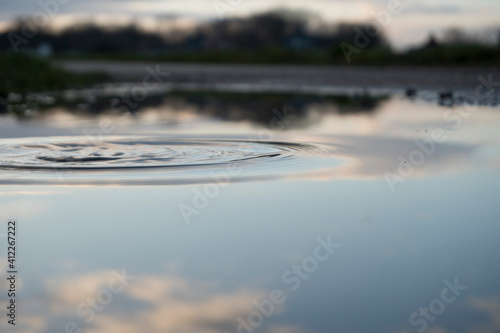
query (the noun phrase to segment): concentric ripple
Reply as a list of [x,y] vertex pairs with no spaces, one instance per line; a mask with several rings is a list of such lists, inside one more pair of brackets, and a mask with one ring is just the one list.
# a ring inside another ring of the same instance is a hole
[[336,157],[333,148],[313,144],[235,140],[136,138],[138,137],[112,138],[95,142],[79,137],[62,137],[58,138],[11,139],[0,140],[0,184],[65,184],[69,185],[112,184],[166,184],[205,183],[221,177],[228,181],[255,179],[269,179],[283,177],[290,174],[308,173],[342,165],[342,160]]

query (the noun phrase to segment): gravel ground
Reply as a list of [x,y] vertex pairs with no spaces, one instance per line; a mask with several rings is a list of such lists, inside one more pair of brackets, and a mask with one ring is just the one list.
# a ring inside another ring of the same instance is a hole
[[174,63],[111,62],[101,61],[63,61],[59,63],[66,69],[77,72],[94,71],[98,70],[108,72],[116,81],[141,82],[148,73],[147,68],[155,69],[159,67],[161,72],[166,72],[170,73],[168,80],[173,83],[234,84],[266,84],[310,86],[353,87],[405,89],[409,88],[424,89],[473,89],[480,83],[478,78],[482,76],[487,79],[490,74],[494,82],[500,82],[500,68],[478,68],[408,67],[377,67],[343,66],[287,66],[249,65],[180,64]]
[[[147,79],[151,84],[156,76],[161,83],[160,91],[179,90],[207,90],[253,92],[263,92],[335,94],[404,94],[408,96],[438,102],[443,105],[466,104],[477,104],[495,106],[500,106],[500,68],[448,67],[388,67],[334,66],[287,66],[251,65],[231,65],[119,62],[91,61],[62,61],[61,65],[68,70],[77,72],[102,71],[106,72],[119,84],[131,83],[125,89],[131,89],[139,84],[145,86],[142,82]],[[481,89],[476,88],[482,85]]]

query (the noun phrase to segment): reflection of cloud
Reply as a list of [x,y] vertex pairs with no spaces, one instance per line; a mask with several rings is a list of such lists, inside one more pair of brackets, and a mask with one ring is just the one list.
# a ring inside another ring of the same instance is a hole
[[39,214],[47,209],[47,203],[43,203],[38,201],[19,200],[2,204],[0,204],[0,219],[5,220],[13,217],[18,218],[26,219]]
[[[203,282],[191,281],[174,275],[143,275],[130,282],[123,292],[115,294],[112,301],[100,312],[96,312],[95,319],[86,325],[85,318],[77,316],[76,310],[79,305],[95,297],[101,289],[106,289],[115,275],[109,269],[76,276],[69,276],[47,280],[45,284],[50,296],[43,299],[36,298],[44,303],[23,313],[23,321],[27,328],[24,332],[62,331],[67,323],[74,320],[85,333],[110,332],[132,333],[139,332],[173,332],[177,333],[188,332],[216,333],[236,331],[238,317],[246,318],[255,308],[253,301],[266,298],[267,293],[245,289],[231,291],[222,291],[214,284]],[[296,333],[305,331],[293,326],[283,326],[277,325],[263,331],[271,333]]]
[[253,310],[253,301],[265,296],[261,293],[242,290],[231,293],[210,294],[210,288],[207,284],[193,283],[181,278],[172,276],[140,276],[125,292],[134,300],[147,303],[146,310],[137,312],[126,318],[119,316],[99,316],[96,321],[96,328],[88,332],[119,331],[114,327],[122,327],[131,332],[137,332],[143,330],[146,324],[149,332],[216,332],[229,331],[233,330],[237,317],[246,315]]
[[7,191],[5,192],[0,192],[0,196],[6,196],[25,195],[46,195],[61,194],[65,192],[47,191]]
[[[42,332],[40,328],[45,326],[46,319],[40,315],[30,315],[24,316],[23,314],[22,320],[16,319],[16,327],[14,331],[17,333],[35,333]],[[6,320],[4,317],[0,323],[0,331],[5,332],[9,332],[9,329],[12,329],[12,325],[8,324],[7,323],[8,316]],[[0,301],[0,305],[4,308],[4,303]]]
[[427,331],[427,333],[447,333],[448,331],[443,327],[429,327]]
[[295,326],[285,325],[278,325],[271,327],[268,331],[267,329],[266,333],[308,333],[312,331],[306,330],[304,328],[300,328]]
[[[401,138],[385,137],[372,137],[368,138],[343,136],[342,138],[337,138],[339,142],[345,142],[341,150],[349,152],[349,156],[356,158],[362,162],[350,171],[355,175],[361,176],[361,178],[368,176],[384,177],[385,172],[390,172],[397,173],[397,169],[401,162],[398,159],[399,154],[408,160],[410,154],[415,150],[422,151],[417,145],[414,140]],[[469,145],[454,143],[435,143],[435,151],[429,156],[425,155],[425,161],[419,166],[415,166],[415,172],[412,177],[426,176],[444,172],[445,173],[455,170],[461,170],[470,167],[470,158],[476,149],[476,145]]]
[[470,331],[472,333],[493,333],[500,332],[500,295],[494,295],[494,296],[479,298],[481,297],[475,297],[470,300],[470,305],[473,309],[478,310],[489,316],[490,322],[486,324],[474,326]]
[[[68,279],[51,279],[46,282],[47,289],[49,290],[56,300],[56,301],[51,304],[54,311],[66,311],[70,313],[74,312],[74,310],[79,303],[85,301],[86,297],[94,296],[100,288],[105,287],[108,282],[114,277],[111,271],[98,271],[86,275]],[[67,307],[71,304],[75,304],[75,308]]]
[[[293,174],[282,176],[287,179],[304,179],[322,181],[336,179],[384,179],[386,171],[397,175],[400,162],[397,156],[402,155],[407,161],[411,152],[417,150],[422,151],[416,144],[414,140],[396,137],[363,136],[343,135],[341,136],[331,136],[330,141],[335,150],[334,156],[344,161],[344,165],[312,171],[306,174]],[[438,174],[448,173],[466,170],[472,166],[471,159],[479,145],[446,142],[444,143],[435,143],[435,151],[429,156],[425,155],[425,161],[419,166],[414,166],[415,172],[407,179],[426,177]],[[315,140],[312,136],[309,142]]]
[[[45,327],[45,317],[39,313],[29,313],[30,306],[33,302],[28,303],[23,304],[23,311],[27,310],[27,316],[22,315],[22,317],[19,316],[19,309],[18,312],[18,316],[16,319],[15,333],[26,333],[41,332],[41,327]],[[6,278],[4,278],[3,273],[7,271],[7,257],[3,255],[0,259],[0,272],[2,272],[2,277],[0,280],[0,292],[2,293],[2,297],[0,300],[0,307],[6,310],[8,299],[5,292],[8,288],[8,282]],[[10,332],[13,326],[6,322],[11,318],[5,317],[6,311],[2,311],[2,320],[0,320],[0,332]],[[22,287],[22,282],[18,274],[17,286],[18,290]]]

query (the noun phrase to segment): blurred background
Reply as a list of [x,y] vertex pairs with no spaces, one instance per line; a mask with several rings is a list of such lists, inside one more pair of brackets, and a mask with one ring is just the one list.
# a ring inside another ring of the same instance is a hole
[[[0,110],[5,110],[8,93],[21,93],[88,87],[100,82],[140,82],[147,74],[145,63],[153,64],[166,63],[240,65],[289,65],[274,73],[267,67],[215,67],[171,66],[168,70],[170,82],[201,84],[232,84],[285,85],[284,91],[291,92],[290,85],[315,87],[385,87],[406,89],[411,96],[415,88],[454,88],[475,87],[480,71],[416,71],[382,70],[372,71],[351,69],[340,73],[338,66],[403,66],[408,69],[416,66],[449,67],[494,67],[500,64],[500,28],[498,22],[500,3],[492,0],[466,1],[410,1],[404,0],[372,1],[317,0],[305,2],[244,0],[140,1],[116,1],[23,0],[15,2],[1,0],[0,29],[0,64],[2,71],[0,79]],[[297,71],[296,65],[314,65],[312,69]],[[318,66],[337,66],[334,72]],[[142,63],[134,68],[130,62]],[[119,62],[128,64],[124,66],[115,66]]]
[[498,50],[500,35],[498,20],[500,13],[500,3],[494,0],[464,1],[432,1],[386,0],[353,1],[337,0],[287,1],[235,0],[145,1],[47,0],[39,1],[21,0],[16,2],[0,1],[0,51],[22,51],[61,58],[106,59],[149,59],[173,61],[270,63],[347,64],[345,53],[350,53],[353,63],[378,65],[391,64],[430,64],[453,65],[465,64],[490,65],[499,63]]

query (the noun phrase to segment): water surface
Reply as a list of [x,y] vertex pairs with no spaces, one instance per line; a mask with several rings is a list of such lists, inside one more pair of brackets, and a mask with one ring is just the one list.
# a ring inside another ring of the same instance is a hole
[[[500,114],[497,107],[479,106],[474,109],[393,95],[373,98],[312,99],[308,97],[211,97],[196,95],[159,97],[125,113],[110,109],[109,100],[93,99],[0,115],[0,220],[19,219],[19,271],[20,283],[18,324],[14,329],[1,320],[2,332],[63,332],[74,325],[83,332],[257,332],[283,333],[306,332],[499,332],[500,295],[498,256],[500,250],[499,199],[500,177]],[[0,268],[6,272],[6,239],[1,237]],[[122,290],[115,292],[117,277],[125,271],[129,277]],[[275,290],[282,291],[281,304],[268,305]],[[329,239],[336,244],[331,250],[315,250]],[[449,284],[462,286],[452,293]],[[419,313],[428,308],[428,317]],[[0,299],[5,305],[5,292]]]

